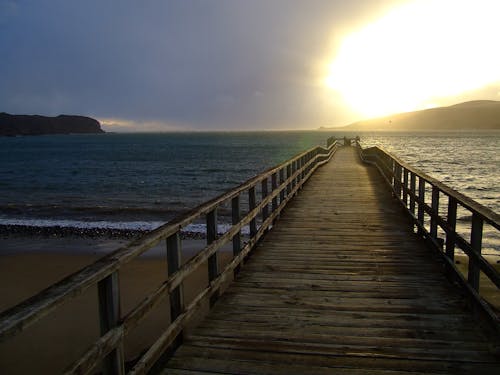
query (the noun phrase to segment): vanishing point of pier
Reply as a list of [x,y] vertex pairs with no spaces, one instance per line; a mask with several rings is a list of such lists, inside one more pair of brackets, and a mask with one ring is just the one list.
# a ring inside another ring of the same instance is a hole
[[[108,374],[139,373],[190,374],[498,374],[500,370],[498,310],[481,296],[481,283],[489,282],[498,290],[500,279],[497,271],[481,254],[484,226],[500,230],[498,215],[412,167],[380,148],[362,149],[357,140],[346,139],[342,141],[330,139],[326,148],[316,147],[254,178],[65,279],[0,316],[0,333],[5,341],[93,285],[98,287],[102,337],[77,361],[68,365],[68,373],[80,374],[101,371]],[[166,242],[168,270],[164,283],[123,317],[120,311],[119,271],[122,265],[146,251],[161,240]],[[164,298],[169,299],[171,325],[158,335],[158,340],[138,358],[124,358],[123,339]],[[206,221],[206,248],[186,262],[182,260],[182,228],[201,217]],[[201,269],[207,272],[209,282],[205,289],[189,301],[184,296],[183,283],[188,275]],[[457,209],[471,212],[470,237],[457,232]],[[224,234],[217,231],[218,211],[223,207],[229,207],[232,225]],[[465,275],[457,270],[454,260],[456,248],[467,255],[468,265]],[[232,246],[232,259],[221,268],[220,250]],[[188,324],[195,317],[198,324]]]

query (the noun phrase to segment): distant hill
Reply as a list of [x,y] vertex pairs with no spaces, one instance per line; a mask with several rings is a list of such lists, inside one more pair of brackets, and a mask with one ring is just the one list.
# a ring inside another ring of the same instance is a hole
[[5,113],[0,113],[0,136],[34,135],[55,134],[99,133],[104,133],[99,122],[96,120],[88,117],[80,116],[60,115],[56,117],[50,117],[34,115],[12,115]]
[[496,129],[500,130],[500,101],[472,101],[445,107],[441,107],[418,111],[402,113],[392,115],[379,118],[356,122],[344,127],[334,128],[329,129],[355,131],[440,131],[461,130],[491,130]]

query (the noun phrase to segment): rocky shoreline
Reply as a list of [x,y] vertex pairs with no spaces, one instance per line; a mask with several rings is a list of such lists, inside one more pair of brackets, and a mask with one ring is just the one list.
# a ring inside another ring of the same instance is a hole
[[[97,238],[120,239],[128,239],[133,240],[149,232],[145,230],[117,229],[107,228],[81,228],[73,227],[51,226],[44,227],[20,225],[0,225],[0,238],[6,239],[9,238],[32,237],[53,238],[78,237],[94,239]],[[204,233],[186,231],[181,233],[182,239],[192,239],[201,240],[206,238]]]

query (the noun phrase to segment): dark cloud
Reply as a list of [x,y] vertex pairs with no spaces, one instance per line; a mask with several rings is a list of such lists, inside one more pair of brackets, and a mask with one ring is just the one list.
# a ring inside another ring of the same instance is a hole
[[327,99],[318,84],[317,64],[331,53],[336,38],[396,1],[346,1],[342,0],[306,1],[89,1],[52,1],[0,1],[0,47],[3,52],[0,62],[0,110],[15,113],[38,113],[42,114],[77,113],[97,117],[170,124],[200,129],[285,127],[341,124],[352,119],[334,95]]

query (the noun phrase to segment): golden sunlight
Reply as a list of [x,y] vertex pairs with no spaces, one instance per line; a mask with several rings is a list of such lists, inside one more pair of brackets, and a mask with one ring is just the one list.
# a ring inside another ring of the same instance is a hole
[[340,93],[351,107],[362,116],[372,117],[426,108],[446,97],[481,88],[489,84],[500,81],[500,23],[497,18],[500,13],[500,0],[474,0],[470,1],[452,0],[418,0],[397,8],[382,18],[345,38],[330,66],[325,83],[328,87]]

